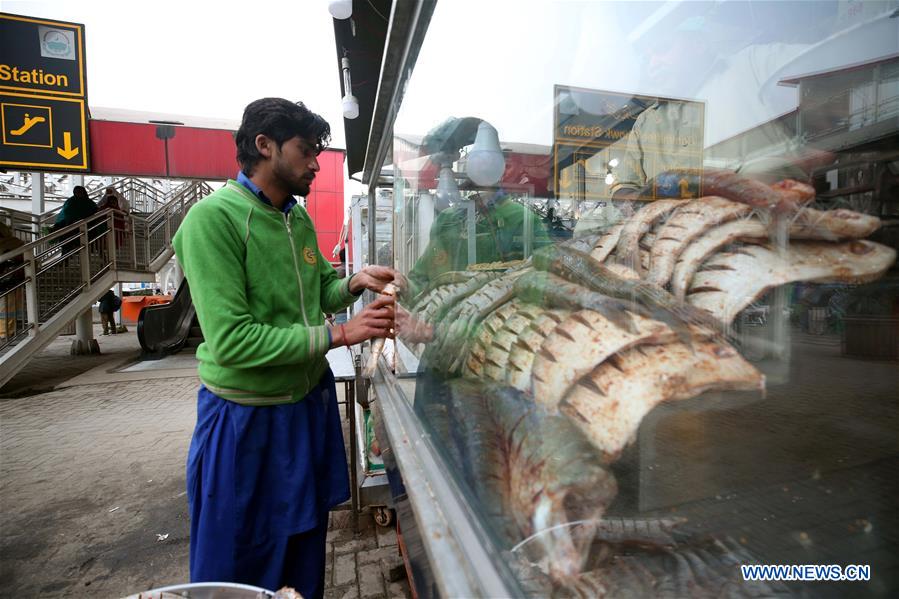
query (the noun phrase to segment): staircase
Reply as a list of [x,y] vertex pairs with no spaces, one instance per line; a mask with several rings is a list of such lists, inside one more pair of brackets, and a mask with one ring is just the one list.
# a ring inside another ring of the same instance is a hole
[[118,282],[155,281],[155,275],[172,257],[171,239],[190,207],[213,190],[204,182],[188,182],[167,195],[137,179],[127,178],[110,185],[123,193],[135,211],[125,219],[124,225],[116,229],[112,211],[105,210],[79,223],[48,233],[57,211],[36,215],[0,208],[0,217],[25,244],[0,256],[0,387],[60,333],[68,323],[95,303],[103,293]]

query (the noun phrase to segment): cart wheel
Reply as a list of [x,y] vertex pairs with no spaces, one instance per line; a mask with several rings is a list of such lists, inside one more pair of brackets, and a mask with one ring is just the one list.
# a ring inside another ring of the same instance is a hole
[[383,527],[390,526],[393,522],[393,511],[389,508],[385,506],[380,506],[375,509],[374,515],[374,519],[377,525]]

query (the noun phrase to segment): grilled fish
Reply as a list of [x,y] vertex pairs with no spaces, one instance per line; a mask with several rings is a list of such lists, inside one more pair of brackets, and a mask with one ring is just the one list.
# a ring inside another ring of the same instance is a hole
[[473,471],[467,481],[486,505],[492,507],[491,515],[509,546],[517,545],[530,562],[544,565],[547,574],[557,581],[570,580],[579,574],[589,543],[579,543],[571,534],[570,522],[598,519],[617,494],[617,485],[611,473],[602,466],[597,453],[583,435],[564,418],[547,414],[517,391],[506,386],[477,384],[460,380],[450,382],[453,413],[459,418],[458,427],[463,429],[469,463]]
[[690,242],[712,227],[748,215],[752,209],[748,206],[718,197],[702,197],[678,208],[658,232],[650,253],[650,268],[645,280],[661,287],[666,286],[671,276],[677,257]]
[[604,262],[608,257],[615,250],[625,227],[625,223],[620,223],[611,227],[600,236],[593,245],[591,249],[587,250],[591,257],[599,262]]
[[642,208],[624,225],[616,249],[617,261],[633,269],[639,273],[643,273],[640,257],[640,240],[654,225],[680,206],[688,202],[685,200],[669,200],[656,201]]
[[675,340],[675,336],[669,327],[660,322],[637,316],[633,317],[637,332],[631,333],[616,326],[599,313],[589,310],[582,310],[574,313],[553,330],[546,338],[534,361],[533,370],[533,394],[536,401],[553,412],[557,409],[558,403],[567,393],[570,387],[610,356],[634,345],[645,343],[666,343]]
[[[630,307],[630,311],[667,323],[683,341],[689,343],[690,336],[686,324],[703,325],[709,327],[713,330],[722,330],[720,323],[696,310],[657,286],[641,281],[626,280],[616,276],[606,268],[582,252],[568,248],[556,248],[551,247],[541,249],[533,255],[534,267],[542,270],[546,270],[570,281],[578,282],[592,290],[607,296],[638,305],[636,309]],[[607,316],[607,311],[597,310]],[[627,330],[634,333],[632,325]],[[596,309],[585,305],[580,307]]]
[[729,323],[738,313],[768,290],[777,286],[796,281],[833,282],[858,284],[875,280],[884,274],[896,260],[896,250],[864,239],[839,243],[809,241],[792,243],[786,252],[771,246],[745,246],[731,252],[719,254],[708,260],[693,278],[686,299],[696,307],[706,310],[722,321]]
[[679,342],[662,345],[640,345],[609,358],[571,388],[559,405],[560,411],[571,419],[603,454],[608,462],[615,461],[620,452],[635,438],[641,419],[661,401],[689,398],[710,390],[751,390],[764,388],[764,376],[740,356],[732,346],[712,341],[695,341],[692,348]]
[[570,314],[570,310],[560,309],[546,309],[541,306],[530,304],[524,304],[523,313],[527,310],[531,311],[529,315],[531,322],[527,327],[523,329],[516,343],[510,348],[506,378],[506,382],[513,387],[522,391],[530,392],[532,388],[531,384],[533,367],[536,356],[542,345],[546,336]]

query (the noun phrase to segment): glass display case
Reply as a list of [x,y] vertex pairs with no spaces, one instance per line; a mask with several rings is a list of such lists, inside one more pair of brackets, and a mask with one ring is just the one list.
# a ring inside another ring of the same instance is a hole
[[[389,141],[392,190],[381,188],[378,199],[392,203],[390,251],[376,261],[392,265],[405,276],[397,323],[397,357],[382,359],[374,383],[389,471],[396,461],[418,510],[437,497],[442,516],[417,515],[433,570],[421,594],[473,593],[523,596],[895,596],[899,583],[899,495],[899,269],[899,2],[472,2],[436,3],[412,68],[404,70]],[[447,578],[455,564],[467,564],[470,587]],[[456,557],[445,558],[446,528],[454,529]]]

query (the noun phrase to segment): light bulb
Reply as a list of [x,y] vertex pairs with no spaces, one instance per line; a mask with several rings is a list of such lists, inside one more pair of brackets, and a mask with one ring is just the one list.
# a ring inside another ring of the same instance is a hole
[[475,142],[467,158],[466,171],[470,179],[478,185],[487,186],[495,185],[501,179],[505,169],[505,161],[499,143],[497,130],[486,122],[480,122]]
[[333,18],[341,20],[351,17],[352,13],[352,0],[329,0],[328,5],[328,9]]
[[605,183],[606,185],[610,185],[613,183],[615,179],[612,173],[607,173],[605,177]]
[[613,168],[617,167],[619,163],[619,161],[617,158],[613,158],[609,163],[609,166]]
[[453,204],[461,201],[460,193],[451,169],[448,165],[441,168],[439,175],[435,206],[439,212]]
[[359,106],[358,101],[355,96],[351,94],[346,94],[342,100],[343,114],[344,118],[351,120],[357,118],[359,115]]

